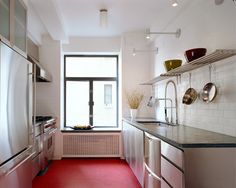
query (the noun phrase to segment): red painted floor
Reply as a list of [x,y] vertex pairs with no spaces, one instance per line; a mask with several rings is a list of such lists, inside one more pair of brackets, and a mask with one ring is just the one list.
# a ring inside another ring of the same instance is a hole
[[37,176],[33,181],[33,188],[141,188],[141,187],[138,181],[135,177],[128,165],[124,160],[116,159],[63,159],[53,161],[45,175],[41,176]]

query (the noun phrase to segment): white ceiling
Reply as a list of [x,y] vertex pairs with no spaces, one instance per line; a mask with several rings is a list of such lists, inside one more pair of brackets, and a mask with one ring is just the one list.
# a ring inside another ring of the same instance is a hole
[[[154,26],[155,28],[162,29],[184,9],[188,5],[189,1],[187,0],[179,0],[179,6],[175,7],[171,7],[171,0],[27,0],[29,1],[42,22],[44,26],[53,39],[58,40],[64,40],[72,36],[119,36],[123,33],[132,31],[143,30]],[[108,28],[101,28],[99,25],[99,10],[105,7],[108,11]]]

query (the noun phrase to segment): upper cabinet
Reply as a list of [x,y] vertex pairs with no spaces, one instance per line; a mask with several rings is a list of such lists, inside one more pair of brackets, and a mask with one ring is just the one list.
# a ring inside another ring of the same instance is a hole
[[14,31],[13,35],[14,39],[14,45],[18,48],[24,52],[26,52],[26,46],[27,38],[26,40],[27,26],[27,11],[25,5],[19,0],[14,0]]
[[22,0],[0,0],[0,34],[1,40],[2,40],[10,45],[17,51],[23,55],[26,56],[27,48],[27,39],[26,41],[27,33],[27,9],[25,5]]
[[0,33],[1,39],[3,38],[9,41],[10,41],[10,0],[0,0]]

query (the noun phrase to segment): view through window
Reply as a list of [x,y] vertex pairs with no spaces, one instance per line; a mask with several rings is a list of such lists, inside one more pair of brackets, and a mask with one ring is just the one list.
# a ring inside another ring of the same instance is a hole
[[118,123],[118,56],[113,55],[101,56],[97,56],[93,55],[89,56],[81,55],[65,55],[64,80],[65,80],[64,86],[65,102],[64,106],[65,118],[65,126],[72,126],[80,124],[88,124],[93,125],[96,127],[117,127]]

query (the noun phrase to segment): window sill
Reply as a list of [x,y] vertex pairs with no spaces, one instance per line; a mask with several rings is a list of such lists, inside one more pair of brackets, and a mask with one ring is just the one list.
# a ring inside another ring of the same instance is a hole
[[62,128],[61,127],[61,132],[64,133],[68,133],[73,132],[71,133],[80,132],[78,133],[86,132],[90,132],[88,133],[95,132],[121,132],[121,128],[110,128],[112,127],[108,128],[95,128],[87,130],[74,130],[70,128],[66,127]]

